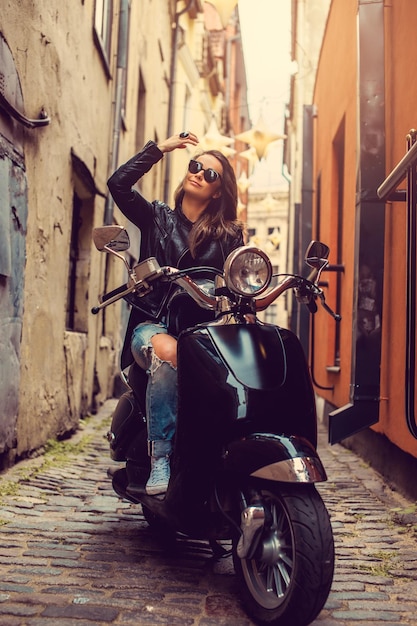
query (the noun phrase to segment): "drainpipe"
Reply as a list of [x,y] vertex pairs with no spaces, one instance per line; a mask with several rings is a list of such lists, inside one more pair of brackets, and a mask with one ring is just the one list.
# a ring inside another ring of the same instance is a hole
[[[120,138],[122,101],[124,78],[127,62],[128,21],[129,14],[128,9],[129,0],[120,0],[119,17],[118,42],[116,78],[115,101],[113,128],[113,136],[110,161],[111,163],[109,175],[117,169]],[[107,194],[104,215],[104,224],[109,225],[113,223],[113,214],[114,202],[111,194]]]
[[[303,161],[301,187],[301,203],[299,216],[299,220],[297,225],[298,235],[298,251],[295,247],[296,253],[294,256],[294,267],[298,267],[298,273],[302,273],[304,265],[304,256],[312,236],[313,196],[313,125],[316,114],[316,109],[315,105],[303,105],[302,123],[303,134],[302,157]],[[309,350],[310,321],[312,317],[306,306],[302,307],[298,306],[293,308],[293,313],[292,328],[299,338],[305,353],[308,356]]]
[[[179,21],[180,16],[187,12],[191,7],[195,0],[188,0],[187,4],[182,10],[175,14],[175,20],[173,25],[172,48],[171,46],[172,52],[170,68],[170,85],[168,109],[167,132],[167,137],[171,137],[173,133],[173,118],[175,101],[176,81],[177,56],[180,30]],[[163,195],[165,204],[169,202],[169,187],[171,168],[171,154],[167,153],[165,156],[165,167],[164,190]]]

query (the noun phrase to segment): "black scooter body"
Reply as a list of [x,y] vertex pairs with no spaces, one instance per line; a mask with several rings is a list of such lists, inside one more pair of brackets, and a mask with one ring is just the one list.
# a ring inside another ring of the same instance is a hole
[[204,432],[204,439],[220,442],[224,445],[238,438],[254,432],[295,435],[308,439],[315,448],[317,440],[315,398],[303,350],[297,337],[289,331],[273,325],[253,324],[213,325],[188,331],[182,334],[178,343],[178,389],[179,395],[178,418],[178,446],[186,448],[193,447]]
[[[256,313],[265,310],[280,296],[291,288],[298,302],[306,304],[312,314],[316,312],[318,299],[335,320],[341,320],[326,304],[319,282],[321,273],[328,263],[329,247],[320,242],[311,242],[306,252],[306,263],[312,270],[307,278],[291,273],[271,287],[272,265],[266,255],[254,246],[243,246],[233,251],[225,261],[222,275],[213,270],[214,289],[201,286],[193,276],[206,268],[191,268],[181,271],[168,266],[160,267],[155,258],[146,259],[132,268],[125,262],[129,277],[128,283],[104,296],[95,313],[121,298],[142,297],[162,282],[174,283],[180,290],[174,306],[168,305],[168,332],[178,338],[178,415],[173,450],[170,458],[171,476],[166,494],[148,496],[145,489],[150,470],[145,409],[147,374],[134,363],[129,369],[129,386],[116,407],[108,436],[112,459],[123,462],[123,468],[109,470],[116,493],[122,498],[141,504],[145,519],[164,541],[181,536],[210,542],[214,558],[231,555],[243,606],[256,623],[274,626],[307,626],[313,622],[324,606],[331,588],[334,566],[334,546],[331,522],[325,505],[314,483],[327,480],[326,474],[317,453],[317,420],[314,393],[302,345],[294,333],[256,320]],[[119,256],[130,245],[126,229],[113,225],[95,229],[94,239],[97,249]],[[190,300],[202,311],[201,316],[188,317]],[[229,552],[218,540],[230,541]]]
[[[149,461],[146,448],[146,428],[133,431],[134,422],[121,415],[131,404],[131,398],[115,411],[112,427],[120,444],[124,427],[132,429],[126,440],[126,470],[119,470],[112,480],[117,493],[142,504],[176,530],[192,536],[226,538],[232,534],[233,528],[225,529],[219,521],[219,510],[226,511],[238,483],[259,479],[310,482],[326,480],[326,475],[315,449],[317,438],[315,399],[303,350],[297,337],[290,331],[271,325],[256,324],[201,325],[181,333],[178,342],[178,419],[173,453],[171,459],[171,479],[165,499],[147,496],[144,489],[149,470]],[[315,469],[301,477],[299,470],[288,472],[288,463],[307,458]],[[285,472],[275,470],[285,463]],[[118,461],[122,459],[118,445]],[[272,473],[264,468],[276,468]]]

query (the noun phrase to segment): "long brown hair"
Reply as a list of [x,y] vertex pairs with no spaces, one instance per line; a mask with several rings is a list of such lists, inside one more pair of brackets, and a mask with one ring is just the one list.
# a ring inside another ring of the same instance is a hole
[[[222,164],[223,172],[221,179],[221,195],[217,198],[212,198],[200,218],[194,223],[189,235],[189,245],[192,256],[195,257],[197,249],[200,246],[209,238],[220,239],[224,239],[229,235],[236,235],[237,231],[241,227],[241,223],[237,219],[237,204],[238,200],[236,179],[234,171],[228,159],[218,150],[207,150],[195,156],[197,158],[205,154],[213,156]],[[183,183],[181,182],[174,193],[175,206],[181,205],[184,195]]]

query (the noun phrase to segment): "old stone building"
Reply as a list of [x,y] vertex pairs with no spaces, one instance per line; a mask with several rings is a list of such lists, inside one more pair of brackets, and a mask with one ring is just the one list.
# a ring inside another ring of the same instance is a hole
[[[64,4],[58,0],[4,1],[0,17],[0,399],[0,468],[42,446],[48,438],[60,436],[76,428],[79,420],[112,394],[122,336],[123,307],[120,303],[93,317],[90,312],[101,293],[123,283],[123,267],[94,249],[91,229],[104,223],[123,223],[120,213],[108,197],[106,182],[110,173],[149,139],[156,140],[190,127],[203,136],[214,117],[221,131],[240,132],[227,124],[226,97],[240,99],[242,125],[246,119],[244,64],[238,63],[227,85],[225,68],[227,40],[223,25],[208,28],[204,1],[150,0],[75,0]],[[170,198],[185,163],[186,155],[177,164],[166,159],[144,180],[141,189],[148,197]],[[132,255],[138,254],[138,235],[132,232]],[[231,18],[234,32],[239,30],[237,11]],[[230,83],[242,85],[242,90],[230,92]],[[235,55],[242,56],[241,47],[235,46]],[[223,46],[213,45],[223,35]]]

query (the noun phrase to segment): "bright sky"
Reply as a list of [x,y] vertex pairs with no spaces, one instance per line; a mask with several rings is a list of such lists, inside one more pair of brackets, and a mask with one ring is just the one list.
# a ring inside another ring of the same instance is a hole
[[[248,104],[252,125],[256,125],[261,114],[267,129],[281,135],[284,130],[285,105],[289,102],[290,86],[291,0],[239,0],[238,5],[248,87]],[[253,182],[261,186],[281,184],[288,185],[281,176],[282,158],[282,140],[271,144],[267,160],[259,163],[255,169]]]
[[283,124],[284,108],[289,98],[289,89],[291,10],[291,0],[239,0],[238,5],[248,85],[248,101],[252,123],[256,124],[261,113],[267,126],[273,131],[283,133]]

